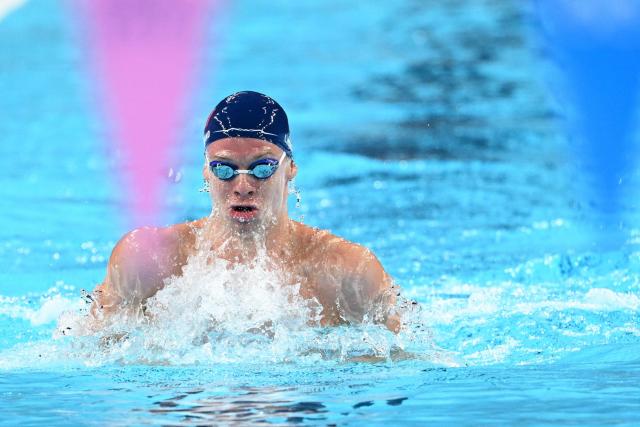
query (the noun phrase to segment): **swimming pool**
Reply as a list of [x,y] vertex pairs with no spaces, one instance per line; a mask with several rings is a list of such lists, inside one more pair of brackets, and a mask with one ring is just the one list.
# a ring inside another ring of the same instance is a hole
[[[1,193],[0,286],[0,424],[179,425],[257,423],[317,425],[426,424],[634,424],[640,413],[639,224],[633,191],[638,175],[625,176],[621,215],[611,227],[595,214],[584,190],[591,182],[572,161],[572,149],[561,131],[559,109],[539,78],[547,64],[542,52],[527,40],[530,11],[514,1],[439,2],[426,8],[417,1],[408,0],[373,8],[366,2],[310,4],[233,2],[224,25],[208,35],[220,39],[215,52],[205,52],[205,82],[194,99],[175,164],[166,201],[167,223],[206,216],[209,205],[200,188],[201,126],[214,101],[232,90],[255,89],[276,97],[289,111],[303,199],[300,209],[291,205],[291,215],[372,248],[409,300],[409,330],[396,338],[373,326],[313,330],[291,326],[277,341],[251,340],[208,348],[173,340],[156,329],[156,341],[138,335],[137,348],[116,345],[105,351],[89,339],[52,338],[60,312],[85,307],[80,291],[101,282],[111,247],[125,231],[119,187],[113,177],[116,160],[103,152],[105,128],[93,106],[94,97],[68,17],[54,1],[28,2],[0,22]],[[396,347],[417,355],[406,360],[359,363],[350,359],[365,354],[387,355]],[[179,316],[175,330],[184,331],[191,325]]]

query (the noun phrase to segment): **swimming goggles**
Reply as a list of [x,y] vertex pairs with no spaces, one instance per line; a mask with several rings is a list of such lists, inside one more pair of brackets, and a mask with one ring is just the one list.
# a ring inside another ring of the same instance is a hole
[[242,170],[233,164],[215,160],[208,163],[213,174],[218,178],[225,181],[233,179],[236,175],[243,174],[248,174],[253,176],[258,179],[264,180],[272,176],[277,170],[279,165],[284,159],[286,155],[285,151],[279,160],[268,158],[258,160],[252,163],[247,170]]

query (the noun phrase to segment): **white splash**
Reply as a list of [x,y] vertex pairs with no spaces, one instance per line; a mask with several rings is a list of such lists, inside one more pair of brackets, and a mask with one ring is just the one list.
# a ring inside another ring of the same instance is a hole
[[52,288],[43,296],[38,301],[40,306],[35,308],[28,305],[23,304],[24,298],[0,296],[0,314],[15,319],[21,319],[28,320],[32,326],[39,326],[54,322],[66,311],[73,310],[79,310],[83,305],[81,300],[77,298],[73,299],[63,296],[57,292],[57,288]]
[[[169,364],[173,365],[227,363],[317,362],[321,360],[389,360],[401,353],[400,357],[421,357],[439,364],[453,364],[451,357],[434,347],[428,330],[416,327],[417,311],[405,310],[405,329],[397,336],[382,325],[366,320],[362,324],[336,327],[320,326],[321,306],[316,300],[302,297],[299,284],[291,285],[285,272],[275,270],[265,262],[259,261],[249,265],[232,264],[224,260],[201,254],[190,258],[181,276],[168,279],[163,289],[147,301],[143,309],[122,311],[113,317],[97,332],[92,332],[85,313],[68,312],[59,319],[57,342],[68,342],[67,354],[70,358],[88,365],[121,364]],[[416,352],[409,344],[421,342],[421,355],[408,355],[405,350]]]

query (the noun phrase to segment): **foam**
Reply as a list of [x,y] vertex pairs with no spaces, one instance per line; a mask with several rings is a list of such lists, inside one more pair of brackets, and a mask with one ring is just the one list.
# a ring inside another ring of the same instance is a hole
[[315,300],[300,296],[300,284],[291,285],[287,273],[273,268],[263,256],[249,264],[233,264],[204,252],[189,259],[181,276],[167,279],[164,288],[146,302],[144,314],[138,309],[122,309],[95,332],[89,317],[82,310],[65,312],[60,318],[56,335],[56,343],[71,360],[93,366],[108,364],[162,364],[181,365],[221,363],[271,363],[275,362],[316,363],[321,360],[343,361],[354,360],[390,360],[395,357],[416,357],[425,358],[437,364],[455,365],[455,356],[434,346],[429,331],[421,325],[423,313],[404,300],[397,309],[404,312],[405,329],[397,335],[371,320],[379,307],[373,307],[361,324],[336,327],[321,327],[320,322],[321,305]]
[[36,308],[31,308],[25,298],[0,296],[0,314],[15,319],[21,319],[29,321],[32,326],[40,326],[52,323],[58,320],[61,314],[69,310],[79,310],[83,305],[82,301],[78,298],[69,298],[57,293],[52,293],[51,290],[39,299],[40,306]]
[[[436,284],[414,285],[407,294],[420,300],[421,306],[400,297],[396,310],[401,311],[404,327],[399,335],[372,321],[372,313],[362,323],[336,327],[321,327],[318,302],[301,297],[299,284],[291,284],[291,278],[267,262],[263,255],[251,264],[236,265],[202,252],[189,260],[181,276],[168,279],[164,288],[147,301],[145,316],[138,310],[123,310],[98,331],[94,331],[80,299],[74,299],[53,289],[35,307],[20,300],[0,299],[0,313],[27,320],[34,325],[47,325],[64,308],[70,310],[60,316],[56,340],[46,343],[65,356],[47,356],[45,361],[38,355],[51,353],[33,343],[15,350],[23,356],[1,355],[17,363],[64,363],[97,366],[112,364],[162,364],[179,365],[233,363],[309,363],[362,360],[392,360],[403,354],[445,366],[494,364],[509,361],[519,364],[553,360],[567,351],[612,340],[626,340],[639,335],[632,319],[640,307],[640,299],[633,291],[614,290],[604,285],[626,279],[625,270],[615,270],[592,284],[580,274],[571,278],[563,288],[544,278],[533,285],[527,276],[516,276],[521,279],[479,283],[459,281],[455,278],[443,278]],[[451,352],[438,348],[434,342],[446,343]],[[547,263],[557,264],[555,257]]]

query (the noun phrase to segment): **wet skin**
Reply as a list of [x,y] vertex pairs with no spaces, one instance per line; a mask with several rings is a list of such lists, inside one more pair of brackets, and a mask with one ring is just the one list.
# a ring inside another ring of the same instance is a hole
[[[213,208],[210,216],[191,222],[178,224],[163,228],[144,227],[128,233],[116,245],[110,257],[104,282],[97,287],[91,312],[99,328],[98,319],[125,308],[138,307],[164,286],[164,280],[172,276],[180,276],[190,256],[206,253],[233,263],[252,263],[261,251],[266,252],[270,268],[280,271],[291,285],[300,284],[300,294],[307,299],[315,298],[322,307],[321,324],[327,326],[361,321],[373,305],[391,307],[396,302],[391,280],[373,253],[365,248],[324,231],[309,227],[288,217],[287,208],[288,182],[297,174],[297,165],[286,156],[276,173],[266,180],[260,180],[250,175],[241,174],[228,181],[219,180],[209,169],[209,161],[216,160],[232,163],[242,169],[247,169],[251,163],[263,158],[279,159],[283,151],[269,142],[250,138],[226,138],[207,146],[203,175],[209,185]],[[386,324],[389,329],[397,332],[400,328],[400,321],[396,315],[383,315],[378,321]]]

